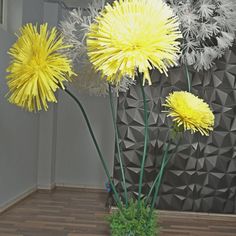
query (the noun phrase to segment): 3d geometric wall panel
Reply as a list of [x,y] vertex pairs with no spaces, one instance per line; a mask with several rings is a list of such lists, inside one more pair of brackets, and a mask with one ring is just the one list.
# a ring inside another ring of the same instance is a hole
[[[164,174],[157,206],[159,209],[174,210],[230,213],[236,213],[236,48],[232,48],[224,57],[217,61],[215,66],[211,71],[198,73],[189,71],[192,81],[192,92],[202,98],[209,103],[215,115],[215,122],[214,131],[208,137],[204,137],[198,134],[192,135],[189,133],[185,133],[178,150],[178,152],[169,163]],[[168,78],[154,71],[152,75],[153,85],[145,87],[148,102],[149,116],[149,147],[145,170],[143,193],[147,193],[160,167],[160,159],[168,130],[168,126],[171,121],[167,118],[162,106],[164,99],[171,91],[178,90],[187,90],[184,68],[175,68],[170,70]],[[140,162],[143,150],[144,132],[143,103],[140,88],[139,86],[133,86],[129,92],[121,94],[118,102],[117,121],[120,134],[120,143],[123,150],[123,157],[127,167],[125,171],[129,195],[137,196],[140,166]],[[115,155],[114,176],[114,180],[120,192],[122,193],[120,170],[117,160],[117,155]]]

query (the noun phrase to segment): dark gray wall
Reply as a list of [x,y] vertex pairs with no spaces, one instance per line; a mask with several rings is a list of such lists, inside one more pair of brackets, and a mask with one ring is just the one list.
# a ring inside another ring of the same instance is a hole
[[[192,82],[192,92],[202,98],[209,103],[215,114],[215,125],[214,130],[209,137],[203,137],[198,134],[193,135],[186,133],[180,145],[178,152],[168,165],[163,179],[157,206],[159,209],[208,212],[232,213],[236,213],[235,203],[236,189],[236,74],[236,48],[233,49],[217,62],[215,68],[208,72],[200,73],[191,72]],[[183,67],[170,70],[168,78],[156,72],[152,73],[153,85],[144,87],[147,95],[150,114],[149,121],[150,140],[149,149],[145,170],[143,193],[147,193],[155,176],[158,172],[160,166],[162,151],[170,121],[162,111],[164,99],[172,90],[186,90],[187,86]],[[144,132],[143,107],[139,86],[133,86],[127,94],[124,93],[119,96],[117,121],[120,133],[121,143],[124,153],[124,157],[126,164],[126,177],[129,187],[129,194],[134,196],[137,194],[140,162],[143,149]],[[114,176],[118,187],[121,191],[119,166],[115,157]]]

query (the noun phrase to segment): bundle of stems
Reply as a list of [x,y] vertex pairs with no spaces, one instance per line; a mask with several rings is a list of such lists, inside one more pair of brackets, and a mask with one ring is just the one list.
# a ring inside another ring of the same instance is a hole
[[[176,133],[174,129],[171,130],[176,134],[172,135],[167,135],[167,139],[165,144],[160,166],[160,169],[156,176],[148,193],[145,197],[142,197],[142,190],[144,174],[145,165],[147,156],[149,136],[148,127],[148,119],[149,115],[147,107],[147,101],[144,86],[142,80],[142,74],[137,72],[136,78],[140,87],[142,96],[143,103],[144,121],[144,144],[143,153],[141,159],[141,163],[139,180],[138,189],[138,210],[141,206],[141,201],[144,201],[145,205],[150,208],[149,215],[150,220],[157,200],[165,168],[170,160],[176,152],[179,144],[180,138],[177,131]],[[119,131],[117,127],[116,119],[116,115],[113,98],[112,92],[111,85],[109,85],[109,98],[112,117],[113,125],[115,136],[115,143],[117,152],[118,162],[120,166],[121,177],[122,179],[121,181],[124,194],[124,201],[122,201],[122,198],[119,194],[114,183],[103,155],[97,141],[90,122],[85,110],[83,106],[77,97],[66,88],[65,91],[76,102],[80,109],[86,122],[88,129],[95,146],[111,188],[114,198],[116,205],[122,213],[122,208],[125,206],[127,209],[129,207],[129,203],[126,179],[125,174],[125,165],[122,150],[119,141]],[[171,143],[175,144],[174,143],[176,141],[175,148],[170,152]],[[189,80],[189,76],[186,67],[188,86],[190,88]]]

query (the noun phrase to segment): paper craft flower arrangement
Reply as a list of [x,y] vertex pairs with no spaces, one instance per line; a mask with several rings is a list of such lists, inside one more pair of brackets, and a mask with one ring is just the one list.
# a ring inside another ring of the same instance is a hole
[[177,19],[173,14],[172,10],[165,4],[161,1],[115,1],[113,6],[107,5],[91,26],[88,33],[87,43],[89,59],[93,64],[96,70],[100,71],[107,81],[113,84],[118,84],[122,77],[127,76],[134,80],[137,70],[145,76],[143,78],[151,85],[151,79],[148,71],[156,67],[161,72],[167,73],[168,68],[175,65],[178,58],[177,54],[179,51],[179,44],[178,39],[182,37],[178,27]]
[[[112,4],[105,5],[104,1],[96,1],[90,6],[88,14],[84,16],[81,9],[75,10],[69,13],[68,18],[61,22],[62,35],[55,28],[48,30],[47,23],[39,27],[28,24],[21,29],[17,41],[9,51],[11,58],[11,63],[7,70],[8,71],[9,101],[30,111],[48,110],[48,102],[56,102],[55,91],[60,88],[75,100],[82,112],[114,195],[114,199],[119,209],[110,219],[112,235],[155,235],[156,228],[154,208],[165,167],[170,159],[171,153],[169,149],[171,142],[178,143],[182,133],[189,129],[192,133],[199,132],[203,135],[207,135],[213,130],[214,122],[214,116],[208,104],[193,94],[183,91],[177,91],[170,94],[163,105],[173,121],[173,127],[169,127],[176,133],[177,140],[169,139],[166,144],[161,163],[161,168],[147,196],[143,198],[142,185],[143,187],[144,168],[147,155],[148,135],[148,114],[146,97],[144,87],[145,83],[151,84],[150,70],[156,69],[167,75],[170,67],[177,66],[180,56],[182,62],[192,65],[197,69],[206,68],[213,64],[213,60],[223,54],[224,50],[231,45],[233,36],[234,24],[228,20],[227,26],[220,25],[218,17],[223,17],[218,8],[225,6],[225,14],[228,8],[225,4],[215,6],[212,1],[201,0],[201,4],[194,5],[195,1],[171,1],[167,4],[161,0],[117,0]],[[137,202],[128,198],[125,171],[125,165],[119,143],[119,133],[116,126],[114,106],[111,93],[113,89],[117,90],[126,89],[137,80],[140,87],[144,105],[145,136],[143,153],[140,159],[141,167]],[[115,133],[115,140],[121,172],[122,184],[124,195],[120,196],[114,184],[90,123],[84,108],[76,96],[65,87],[64,83],[71,81],[72,75],[77,82],[83,85],[79,88],[87,88],[94,94],[109,94]],[[197,32],[203,27],[207,27],[197,37]],[[211,56],[206,56],[207,52],[211,52]],[[174,13],[178,13],[179,19]]]
[[163,105],[168,108],[168,116],[171,117],[178,127],[182,127],[184,131],[189,129],[192,133],[199,132],[203,135],[209,135],[209,131],[213,131],[214,120],[214,116],[211,111],[208,104],[207,104],[201,99],[188,92],[184,91],[176,91],[169,95],[166,99],[166,104]]
[[56,102],[55,91],[59,88],[64,88],[63,83],[69,80],[70,76],[73,75],[72,68],[69,60],[60,50],[68,48],[70,46],[63,44],[63,39],[59,34],[55,28],[49,31],[47,24],[41,25],[39,29],[31,24],[27,24],[20,29],[20,34],[17,41],[9,51],[11,58],[11,63],[7,70],[9,72],[8,79],[8,85],[10,92],[9,101],[17,105],[30,111],[35,111],[43,109],[48,110],[48,102]]
[[[73,50],[66,50],[67,56],[72,60],[74,68],[77,74],[76,78],[72,82],[74,86],[79,90],[77,91],[83,91],[87,92],[91,95],[104,96],[108,95],[109,90],[107,81],[103,77],[100,73],[95,70],[93,66],[88,57],[88,53],[86,41],[88,31],[91,25],[99,14],[100,11],[104,9],[105,5],[105,0],[94,0],[89,6],[86,12],[82,9],[78,8],[73,10],[69,12],[67,17],[60,24],[60,28],[63,34],[65,42],[73,46]],[[119,95],[119,92],[126,92],[131,85],[135,84],[135,82],[126,77],[123,77],[119,84],[111,87],[113,93]]]
[[183,40],[181,46],[182,55],[181,56],[181,63],[193,66],[197,71],[210,69],[214,64],[214,60],[224,55],[227,49],[232,46],[235,38],[236,22],[236,0],[166,0],[170,5],[178,17],[179,17],[181,29],[183,36]]

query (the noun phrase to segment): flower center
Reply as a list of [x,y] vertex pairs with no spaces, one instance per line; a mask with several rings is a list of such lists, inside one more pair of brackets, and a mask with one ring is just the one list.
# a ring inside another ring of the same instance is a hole
[[42,70],[45,68],[46,64],[46,57],[44,52],[43,51],[39,51],[35,49],[32,54],[30,58],[29,59],[29,64],[32,68],[32,69],[37,71]]

